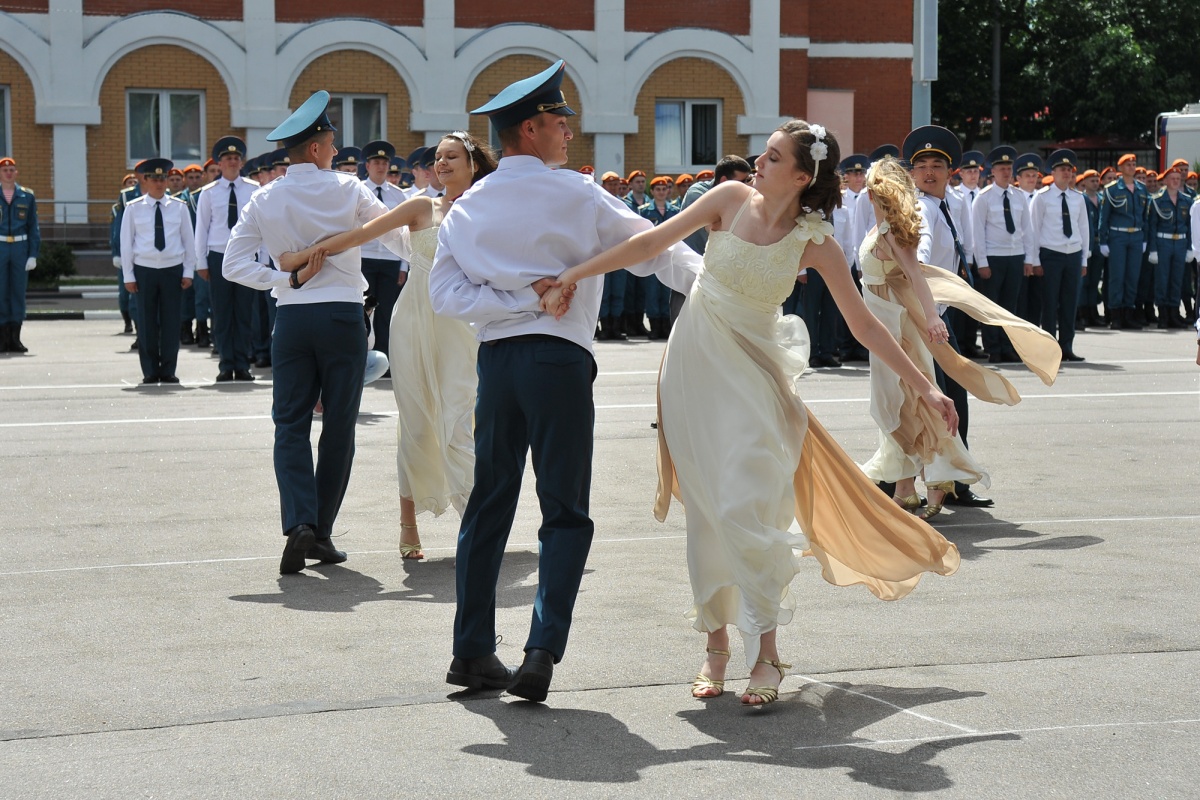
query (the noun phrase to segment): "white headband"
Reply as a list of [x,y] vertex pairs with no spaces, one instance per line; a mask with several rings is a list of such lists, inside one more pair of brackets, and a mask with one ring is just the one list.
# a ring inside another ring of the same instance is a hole
[[814,170],[813,177],[814,183],[819,172],[819,163],[826,158],[828,154],[828,148],[823,140],[826,135],[826,131],[823,126],[816,124],[809,125],[809,131],[814,137],[814,142],[810,148],[810,155],[814,162]]

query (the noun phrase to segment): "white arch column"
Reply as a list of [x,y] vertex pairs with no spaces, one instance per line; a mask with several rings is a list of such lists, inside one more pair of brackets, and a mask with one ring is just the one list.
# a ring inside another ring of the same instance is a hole
[[51,96],[38,103],[36,114],[38,124],[51,124],[53,132],[52,163],[54,214],[55,222],[86,222],[88,218],[87,193],[88,183],[78,177],[87,174],[87,125],[100,123],[99,107],[91,105],[86,97],[77,95],[84,82],[78,80],[83,46],[83,21],[82,0],[52,0],[49,9],[49,60]]
[[[244,127],[249,156],[274,150],[276,145],[266,140],[266,136],[285,119],[288,113],[286,92],[279,85],[280,77],[277,69],[275,0],[243,0],[243,10],[245,62],[244,66],[245,86],[255,87],[253,100],[250,92],[246,92],[241,105],[231,108],[231,123],[233,127]],[[257,98],[267,101],[263,106],[256,105]],[[272,105],[269,99],[277,99]]]
[[751,7],[750,36],[752,74],[755,80],[749,83],[748,91],[754,95],[745,97],[747,113],[737,119],[738,134],[749,136],[749,146],[751,153],[761,153],[766,147],[766,143],[771,133],[785,120],[777,114],[780,86],[780,71],[779,32],[781,23],[780,12],[780,0],[752,0]]
[[[598,176],[609,170],[624,174],[625,135],[638,133],[638,118],[631,114],[621,114],[615,110],[624,108],[624,87],[627,79],[625,57],[625,0],[595,0],[596,72],[598,79],[591,93],[596,98],[595,107],[586,109],[586,125],[584,132],[594,135],[594,164]],[[603,113],[598,109],[613,109],[608,113]]]

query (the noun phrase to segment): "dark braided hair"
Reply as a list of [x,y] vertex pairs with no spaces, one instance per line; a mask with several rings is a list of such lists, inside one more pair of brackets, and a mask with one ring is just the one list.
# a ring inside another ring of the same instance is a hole
[[797,168],[804,173],[815,176],[801,193],[799,198],[801,206],[822,215],[826,220],[831,220],[834,209],[841,207],[842,203],[841,179],[837,169],[841,160],[840,147],[833,133],[828,130],[821,140],[827,146],[827,155],[818,165],[813,159],[810,151],[817,138],[811,131],[809,123],[795,118],[776,129],[791,138]]

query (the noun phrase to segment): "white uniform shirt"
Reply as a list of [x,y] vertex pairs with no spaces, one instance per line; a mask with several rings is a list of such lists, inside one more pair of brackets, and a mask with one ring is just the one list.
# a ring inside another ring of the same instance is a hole
[[[319,169],[312,163],[290,164],[285,175],[260,189],[243,209],[226,249],[223,268],[225,278],[256,289],[272,288],[280,305],[326,302],[352,302],[361,305],[367,285],[361,271],[360,248],[354,248],[327,257],[322,271],[297,290],[289,288],[290,273],[269,268],[253,260],[263,245],[277,263],[284,252],[297,252],[332,235],[360,226],[385,213],[386,209],[355,175]],[[379,238],[388,240],[396,236],[395,230]]]
[[[429,279],[434,312],[474,324],[480,342],[530,334],[559,336],[591,351],[603,287],[603,275],[581,280],[570,309],[560,322],[539,310],[539,297],[531,285],[541,278],[558,276],[566,269],[627,240],[632,235],[653,226],[587,176],[568,169],[554,170],[535,157],[522,155],[502,157],[496,171],[474,184],[453,206],[440,227],[436,257]],[[703,259],[684,243],[678,243],[652,260],[630,268],[630,272],[642,276],[657,272],[661,280],[672,289],[686,293],[700,268]]]
[[[165,195],[158,202],[148,195],[142,195],[127,205],[122,218],[120,235],[122,272],[124,283],[135,283],[134,265],[150,268],[165,268],[183,265],[183,278],[194,277],[196,263],[190,212],[185,201]],[[159,205],[162,209],[165,249],[160,251],[155,248],[155,210]]]
[[[921,218],[920,233],[917,249],[917,257],[920,262],[958,274],[959,257],[955,245],[954,235],[940,207],[941,200],[919,191],[917,209]],[[964,204],[955,196],[947,190],[945,201],[956,231],[959,233],[959,244],[963,246],[964,257],[970,257],[961,235],[964,228]],[[939,315],[944,313],[947,307],[943,304],[936,304]]]
[[[1193,252],[1199,260],[1200,258],[1200,197],[1194,203],[1193,207],[1190,211],[1190,224]],[[1200,327],[1196,329],[1200,332]]]
[[853,243],[854,261],[857,262],[859,249],[867,234],[876,224],[874,206],[864,189],[860,201],[856,203],[852,216],[852,220],[850,236]]
[[206,259],[209,251],[224,253],[231,231],[227,224],[227,211],[231,186],[233,186],[240,213],[252,196],[260,187],[256,182],[240,177],[231,183],[222,177],[204,187],[200,193],[196,208],[195,244],[197,257],[202,269],[207,269]]
[[842,193],[842,206],[834,211],[834,237],[840,244],[846,257],[847,262],[853,269],[857,268],[858,252],[862,239],[857,235],[855,219],[858,205],[862,204],[871,205],[865,196],[865,192],[855,193],[848,189],[844,189]]
[[[981,268],[988,268],[988,255],[1007,256],[1024,255],[1027,262],[1030,255],[1036,248],[1032,228],[1029,222],[1028,196],[1013,184],[1005,190],[994,184],[981,191],[972,207],[974,252],[977,265]],[[1008,234],[1003,211],[1003,200],[1006,192],[1009,199],[1010,211],[1016,232]]]
[[[1064,192],[1052,184],[1036,193],[1030,208],[1031,221],[1037,246],[1033,250],[1028,260],[1033,266],[1040,266],[1039,248],[1043,248],[1064,254],[1087,253],[1090,245],[1086,200],[1081,193],[1069,188]],[[1066,195],[1072,230],[1071,236],[1067,237],[1063,232],[1062,197]]]
[[[368,178],[362,182],[368,191],[383,203],[389,211],[408,199],[404,191],[385,181],[382,185],[376,184]],[[362,245],[361,250],[361,257],[366,258],[401,262],[401,271],[406,271],[408,267],[401,257],[390,249],[377,239]]]

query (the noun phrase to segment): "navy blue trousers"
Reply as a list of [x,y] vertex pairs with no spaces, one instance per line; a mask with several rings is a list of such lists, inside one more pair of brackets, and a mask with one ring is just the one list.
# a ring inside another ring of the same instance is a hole
[[[981,278],[979,288],[982,294],[1012,313],[1017,313],[1023,279],[1024,255],[1006,256],[998,256],[988,255],[988,265],[991,270],[991,277],[986,279]],[[984,349],[990,354],[1003,353],[1014,357],[1014,351],[1006,333],[997,326],[986,325],[982,327]]]
[[368,293],[374,295],[378,303],[373,318],[374,344],[373,349],[387,355],[390,351],[390,322],[394,308],[402,289],[398,283],[400,271],[400,260],[362,258],[362,273],[368,284]]
[[1072,351],[1075,331],[1074,324],[1082,275],[1083,253],[1064,254],[1043,247],[1040,251],[1040,259],[1044,274],[1044,290],[1040,326],[1053,336],[1057,336],[1060,345],[1064,351]]
[[1136,302],[1143,255],[1142,250],[1143,232],[1130,233],[1119,231],[1111,231],[1108,236],[1109,249],[1106,308],[1111,309],[1133,308]]
[[224,279],[222,272],[223,253],[209,251],[207,260],[213,320],[213,340],[220,357],[219,368],[221,372],[249,369],[251,361],[252,336],[251,329],[255,289]]
[[27,276],[25,266],[29,256],[39,254],[30,252],[28,241],[14,243],[0,242],[0,324],[22,323],[26,315],[26,300]]
[[811,269],[806,273],[808,281],[804,284],[803,315],[811,340],[811,352],[814,357],[833,357],[837,355],[837,332],[841,316],[824,280],[816,271]]
[[[274,463],[280,498],[283,533],[303,523],[314,527],[317,539],[329,538],[348,484],[355,450],[355,433],[362,391],[367,348],[362,306],[356,303],[332,302],[278,306],[272,347],[273,379]],[[321,398],[324,409],[315,470],[310,442],[314,405]]]
[[456,562],[457,596],[453,650],[455,657],[478,658],[495,652],[496,590],[502,559],[515,515],[527,453],[531,453],[542,517],[539,532],[539,579],[526,649],[548,650],[558,662],[565,651],[573,609],[595,528],[589,516],[594,417],[592,386],[597,368],[590,353],[576,344],[551,336],[523,336],[480,344],[477,367],[479,382],[475,421],[475,482],[460,527]]
[[137,286],[138,348],[140,362],[144,378],[175,376],[180,344],[183,265],[164,268],[148,268],[134,264],[134,275]]

